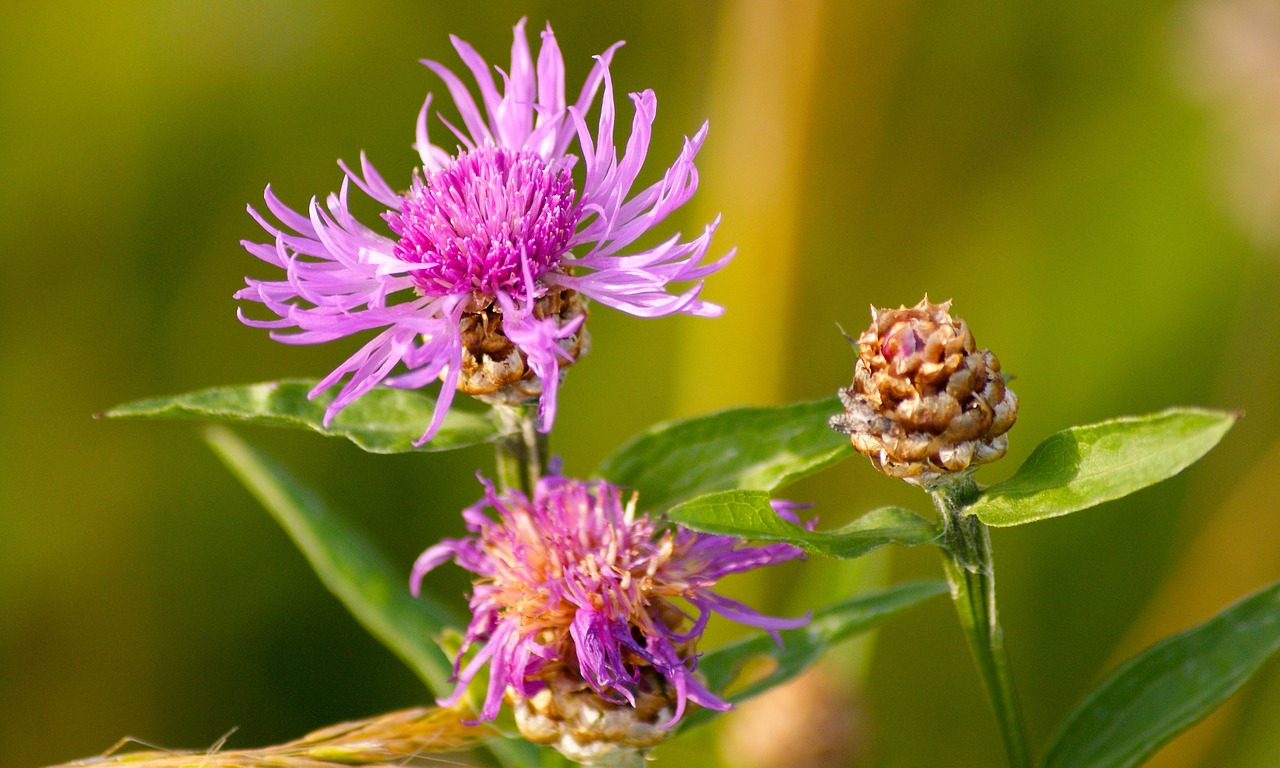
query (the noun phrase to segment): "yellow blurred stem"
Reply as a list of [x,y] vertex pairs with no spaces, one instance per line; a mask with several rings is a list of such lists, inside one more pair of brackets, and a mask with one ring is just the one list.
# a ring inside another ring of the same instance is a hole
[[726,316],[713,322],[690,324],[685,329],[675,401],[679,414],[698,413],[732,404],[782,402],[786,371],[775,362],[784,359],[792,322],[797,266],[797,219],[802,196],[802,174],[814,113],[814,86],[826,5],[822,0],[747,0],[726,5],[719,24],[709,139],[698,160],[704,185],[699,189],[697,221],[708,220],[722,211],[726,220],[716,237],[716,248],[738,247],[740,254],[729,268],[714,276],[710,299],[727,306]]
[[[813,246],[804,231],[809,169],[827,167],[815,154],[832,129],[819,124],[821,103],[836,103],[839,114],[855,114],[857,119],[841,124],[841,209],[853,213],[864,203],[884,124],[887,104],[903,61],[916,9],[916,2],[835,4],[818,0],[746,0],[724,5],[718,25],[710,108],[711,133],[699,159],[702,180],[692,221],[702,222],[722,212],[725,218],[712,248],[739,248],[734,263],[710,279],[705,297],[726,307],[726,315],[713,322],[688,323],[684,326],[675,401],[677,415],[688,415],[737,404],[772,404],[794,397],[786,385],[795,378],[786,365],[795,337],[809,330],[798,282],[811,255],[801,250]],[[844,268],[827,279],[853,279],[857,261],[850,248],[836,258],[824,257],[824,261]],[[820,71],[820,62],[831,60],[831,45],[839,45],[841,70],[836,76]],[[836,90],[818,91],[822,82],[836,84]],[[833,343],[840,343],[831,325]]]

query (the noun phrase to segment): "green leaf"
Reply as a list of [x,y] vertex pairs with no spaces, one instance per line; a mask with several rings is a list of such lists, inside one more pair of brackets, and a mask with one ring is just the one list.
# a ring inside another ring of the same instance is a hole
[[[781,647],[766,633],[756,633],[749,637],[705,654],[698,664],[698,671],[705,676],[710,689],[735,704],[744,701],[792,678],[814,663],[830,646],[875,626],[887,619],[930,598],[946,592],[948,587],[942,581],[919,581],[897,585],[881,591],[857,596],[817,611],[809,624],[799,629],[780,631]],[[766,674],[736,687],[730,687],[742,674],[762,661],[771,668]],[[700,709],[687,718],[681,727],[700,724],[719,715],[716,711]]]
[[407,576],[400,575],[364,535],[328,508],[318,495],[290,476],[286,470],[223,427],[210,427],[205,438],[222,461],[280,523],[311,564],[320,579],[365,628],[409,665],[434,693],[443,696],[453,689],[447,681],[452,671],[451,663],[432,639],[447,626],[461,626],[462,622],[449,610],[427,598],[414,599],[409,592]]
[[499,426],[490,416],[451,410],[434,438],[422,447],[413,447],[412,442],[421,436],[430,422],[435,405],[435,399],[416,391],[378,387],[363,395],[336,415],[328,427],[323,424],[324,410],[334,397],[332,389],[310,400],[307,395],[317,382],[311,380],[287,380],[276,382],[213,388],[179,395],[143,399],[114,408],[100,415],[107,418],[161,419],[190,419],[307,428],[328,436],[345,437],[364,450],[374,453],[397,453],[415,451],[444,451],[492,441],[499,437]]
[[936,540],[940,533],[936,526],[913,512],[895,507],[887,507],[874,510],[838,529],[830,531],[809,531],[778,516],[769,504],[769,495],[761,491],[726,491],[705,496],[677,505],[666,513],[669,519],[686,527],[703,532],[754,540],[789,543],[810,553],[843,559],[857,558],[887,544],[911,546]]
[[1280,582],[1241,601],[1201,625],[1157,643],[1126,663],[1075,709],[1053,742],[1043,763],[1044,768],[1124,768],[1140,764],[1166,742],[1208,714],[1245,682],[1280,646]]
[[640,505],[646,510],[662,512],[674,504],[710,492],[734,489],[771,491],[853,455],[848,439],[827,427],[828,416],[843,410],[835,397],[774,408],[737,408],[695,418],[659,425],[627,442],[601,465],[598,472],[612,483],[639,491]]
[[1235,422],[1239,414],[1196,408],[1176,408],[1144,416],[1126,417],[1068,429],[1050,436],[1034,449],[1026,461],[1010,479],[984,490],[977,500],[965,510],[991,526],[1012,526],[1063,515],[1116,499],[1173,476],[1208,452]]

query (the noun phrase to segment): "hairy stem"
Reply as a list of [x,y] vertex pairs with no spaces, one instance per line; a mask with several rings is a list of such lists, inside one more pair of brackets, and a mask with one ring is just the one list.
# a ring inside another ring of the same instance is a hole
[[996,605],[995,578],[988,527],[963,509],[977,497],[978,487],[967,473],[949,485],[931,489],[932,494],[943,520],[943,562],[956,609],[995,714],[1011,768],[1030,768],[1031,763]]
[[504,490],[519,490],[527,496],[532,496],[534,486],[545,473],[548,459],[548,436],[537,430],[537,418],[535,409],[531,406],[510,406],[498,405],[493,407],[502,422],[503,436],[496,444],[496,473],[499,486]]

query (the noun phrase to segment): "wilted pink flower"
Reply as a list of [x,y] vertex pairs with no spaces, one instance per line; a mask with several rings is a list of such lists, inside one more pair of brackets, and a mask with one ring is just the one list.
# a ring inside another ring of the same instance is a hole
[[[489,684],[480,715],[493,720],[508,688],[517,699],[529,699],[550,684],[590,689],[607,702],[636,704],[637,698],[666,687],[672,691],[668,727],[681,717],[688,701],[713,709],[726,710],[730,705],[706,689],[695,676],[696,644],[712,612],[771,631],[802,626],[808,619],[770,618],[710,590],[720,577],[798,558],[802,551],[785,543],[752,547],[735,538],[660,527],[645,515],[637,515],[635,495],[624,506],[619,489],[603,481],[588,483],[552,475],[539,480],[531,500],[516,490],[499,493],[486,481],[485,499],[462,513],[472,536],[440,542],[424,552],[412,568],[411,589],[417,595],[423,575],[449,559],[478,575],[470,602],[473,616],[454,667],[458,687],[444,705],[454,703],[486,663],[490,669]],[[776,502],[778,513],[794,521],[791,505]],[[481,646],[463,667],[464,654],[475,645]],[[697,612],[692,616],[673,601],[677,599]],[[487,508],[497,513],[496,522],[484,512]]]
[[[516,404],[539,396],[540,428],[548,431],[554,418],[560,371],[587,350],[585,297],[643,318],[682,313],[715,317],[722,308],[698,299],[703,278],[723,266],[733,254],[703,263],[717,219],[687,243],[677,235],[649,248],[633,249],[634,242],[689,199],[698,185],[694,159],[706,135],[705,123],[657,182],[633,194],[632,189],[646,156],[657,103],[652,91],[629,94],[636,111],[621,159],[614,143],[615,106],[609,66],[616,44],[597,57],[575,104],[566,103],[562,55],[548,25],[535,65],[521,21],[515,28],[510,69],[496,82],[488,64],[466,43],[453,37],[453,44],[479,87],[480,103],[456,75],[438,62],[423,62],[443,80],[461,116],[461,128],[439,118],[460,144],[453,154],[428,139],[429,95],[418,117],[415,146],[422,160],[404,193],[394,190],[362,155],[359,174],[340,163],[346,175],[339,192],[322,203],[313,198],[305,216],[285,205],[267,187],[266,208],[283,226],[249,210],[274,240],[244,245],[253,255],[285,271],[284,280],[249,279],[235,297],[260,302],[279,317],[273,320],[241,319],[249,325],[273,329],[273,338],[292,344],[320,343],[371,330],[381,331],[317,385],[312,397],[348,377],[326,412],[326,420],[379,383],[418,389],[439,378],[443,383],[434,416],[419,443],[436,433],[457,388],[491,402]],[[347,204],[350,182],[386,208],[387,233],[356,221]],[[603,85],[594,134],[586,119]],[[668,292],[672,282],[689,283],[681,293]]]

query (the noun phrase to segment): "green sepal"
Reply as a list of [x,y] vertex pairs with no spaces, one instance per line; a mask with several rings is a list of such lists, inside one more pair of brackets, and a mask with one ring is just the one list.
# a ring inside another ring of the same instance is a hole
[[1203,624],[1159,642],[1125,663],[1093,692],[1068,717],[1046,753],[1042,768],[1125,768],[1138,765],[1169,740],[1207,715],[1245,682],[1269,658],[1280,649],[1280,582],[1240,601]]
[[667,516],[671,521],[697,531],[759,541],[784,542],[800,548],[809,553],[842,559],[855,559],[889,543],[908,546],[935,541],[940,537],[940,529],[912,511],[895,507],[885,507],[871,511],[842,527],[831,531],[810,531],[781,518],[771,507],[768,494],[762,491],[723,491],[679,504],[668,511]]
[[599,474],[611,483],[638,491],[643,510],[661,512],[679,502],[716,491],[740,489],[770,491],[836,463],[854,453],[846,437],[827,427],[828,417],[842,409],[835,397],[774,408],[762,407],[735,408],[703,416],[661,424],[631,439],[600,465]]
[[479,414],[450,409],[434,438],[422,446],[414,446],[431,421],[436,400],[418,391],[377,387],[361,396],[337,414],[327,427],[323,422],[325,409],[335,396],[331,389],[311,400],[306,396],[316,385],[315,380],[286,380],[255,384],[212,388],[178,395],[147,398],[119,406],[99,415],[105,418],[206,420],[216,422],[256,424],[310,429],[326,436],[346,438],[370,453],[435,452],[455,449],[492,441],[500,436],[499,424],[490,414]]
[[1040,443],[1012,477],[985,490],[965,511],[991,526],[1014,526],[1082,510],[1127,495],[1171,477],[1203,456],[1221,440],[1240,414],[1199,408],[1173,408],[1155,414],[1120,418],[1062,430]]

